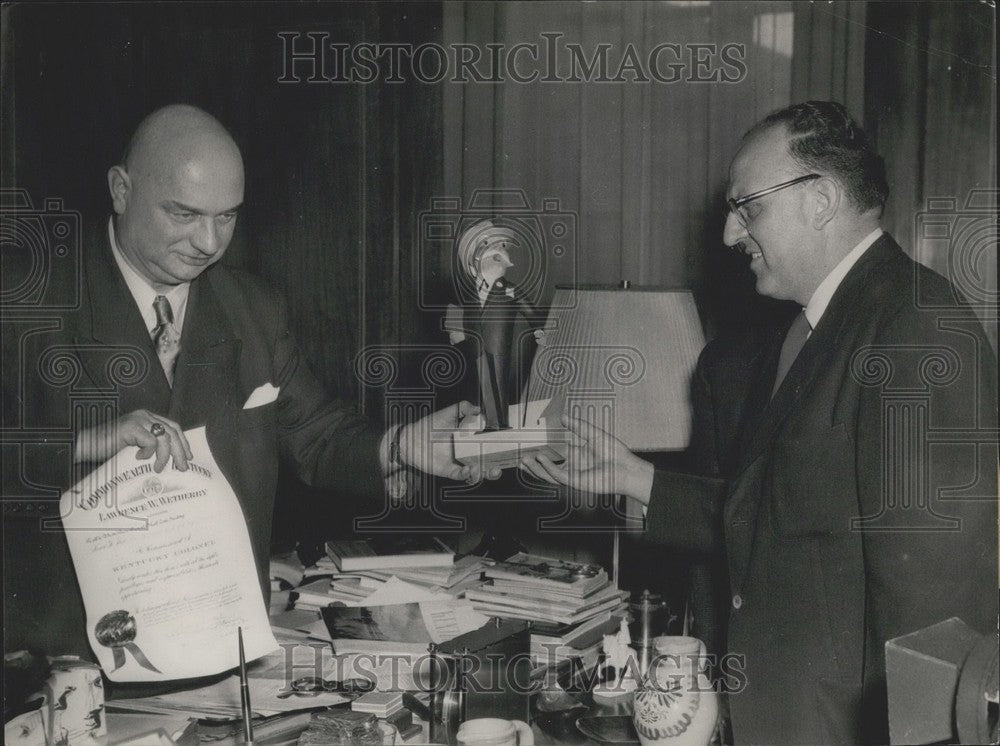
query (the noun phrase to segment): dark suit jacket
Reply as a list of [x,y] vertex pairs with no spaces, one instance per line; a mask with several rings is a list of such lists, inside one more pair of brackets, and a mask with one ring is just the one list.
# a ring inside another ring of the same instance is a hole
[[[267,567],[279,457],[287,460],[306,483],[373,495],[383,494],[377,450],[382,430],[340,402],[331,400],[308,369],[289,332],[287,308],[276,293],[247,273],[217,265],[206,270],[191,286],[173,388],[169,388],[145,325],[110,253],[105,225],[85,244],[83,266],[78,307],[4,327],[5,374],[4,387],[4,426],[35,431],[35,446],[4,443],[4,476],[4,539],[3,550],[5,651],[37,646],[49,654],[76,654],[93,659],[86,640],[82,602],[60,523],[44,528],[41,516],[58,517],[58,493],[74,479],[71,466],[74,432],[84,426],[144,408],[176,420],[185,429],[206,425],[210,449],[238,496],[245,516],[265,597],[269,587]],[[257,408],[242,409],[251,392],[267,382],[281,389],[277,401]],[[40,495],[48,499],[31,501],[23,498]],[[73,297],[69,286],[62,297]]]
[[997,616],[997,530],[996,359],[977,318],[944,279],[910,260],[887,234],[870,248],[846,276],[773,400],[769,400],[784,329],[779,329],[762,345],[731,349],[707,348],[699,367],[703,400],[697,416],[713,419],[702,430],[721,434],[720,455],[732,461],[716,467],[731,478],[715,480],[657,471],[647,518],[649,538],[694,550],[725,553],[731,589],[728,637],[729,660],[733,733],[737,743],[831,743],[887,741],[884,648],[886,640],[956,615],[983,633],[995,628]]

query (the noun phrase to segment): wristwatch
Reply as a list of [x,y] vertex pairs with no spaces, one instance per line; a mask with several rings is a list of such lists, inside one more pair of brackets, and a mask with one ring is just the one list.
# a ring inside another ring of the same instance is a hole
[[406,425],[399,425],[396,430],[390,442],[388,453],[389,466],[392,471],[403,469],[404,465],[401,458],[401,452],[400,443],[401,435]]
[[400,444],[401,435],[405,425],[399,425],[390,441],[388,452],[388,467],[385,482],[388,495],[394,500],[398,501],[403,499],[408,491],[405,466],[402,462]]

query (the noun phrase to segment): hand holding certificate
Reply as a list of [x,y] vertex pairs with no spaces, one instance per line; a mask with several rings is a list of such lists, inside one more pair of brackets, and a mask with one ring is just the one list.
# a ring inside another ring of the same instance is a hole
[[242,626],[248,659],[255,659],[278,647],[269,626],[245,520],[237,497],[212,456],[203,427],[186,432],[193,456],[184,472],[169,467],[157,475],[149,460],[138,459],[134,448],[126,448],[61,496],[61,516],[84,602],[88,639],[104,671],[113,681],[158,681],[209,675],[236,667],[239,659],[233,641]]

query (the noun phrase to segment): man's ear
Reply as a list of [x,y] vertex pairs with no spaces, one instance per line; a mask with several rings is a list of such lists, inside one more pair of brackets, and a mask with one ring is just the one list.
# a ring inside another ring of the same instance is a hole
[[829,177],[823,176],[815,181],[814,185],[815,205],[812,215],[812,223],[814,228],[821,229],[836,215],[845,196],[841,185],[835,180]]
[[108,184],[114,210],[117,215],[122,215],[125,210],[131,190],[131,185],[130,178],[124,167],[119,164],[110,168],[108,172]]

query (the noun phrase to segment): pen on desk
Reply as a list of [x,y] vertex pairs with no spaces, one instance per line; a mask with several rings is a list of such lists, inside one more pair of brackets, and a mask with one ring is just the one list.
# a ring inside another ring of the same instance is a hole
[[253,742],[253,735],[251,719],[252,715],[248,680],[247,676],[242,632],[242,628],[238,626],[239,662],[239,667],[242,713],[244,729],[244,738],[245,744],[252,746]]
[[468,647],[464,647],[461,655],[459,659],[459,664],[456,673],[456,684],[455,688],[457,703],[458,723],[460,724],[465,722],[467,715],[467,700],[466,696],[467,686],[465,678],[469,671],[465,665],[470,662],[470,652]]
[[429,712],[428,721],[428,737],[431,742],[435,742],[438,738],[439,722],[437,714],[438,705],[437,700],[437,645],[433,642],[428,645],[429,659],[429,669],[430,675],[428,708]]

